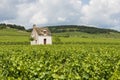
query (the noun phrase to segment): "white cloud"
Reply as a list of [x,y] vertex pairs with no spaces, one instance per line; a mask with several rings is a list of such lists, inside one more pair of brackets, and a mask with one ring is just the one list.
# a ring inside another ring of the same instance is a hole
[[119,23],[118,23],[114,22],[116,21],[118,22],[120,19],[120,17],[118,20],[116,16],[116,19],[115,16],[116,14],[120,14],[119,3],[120,5],[120,0],[113,0],[115,1],[111,0],[91,0],[90,3],[90,4],[83,6],[82,10],[83,16],[81,18],[82,22],[87,24],[91,24],[102,27],[110,28],[115,26],[119,26]]
[[[73,2],[73,0],[70,0],[70,2],[67,0],[50,0],[52,1],[48,0],[39,0],[37,1],[36,2],[27,4],[28,3],[22,4],[21,3],[18,7],[18,17],[16,21],[18,21],[22,20],[23,24],[25,24],[24,22],[28,23],[29,24],[35,24],[35,23],[39,25],[44,24],[48,25],[47,24],[53,25],[62,24],[61,22],[69,24],[70,21],[75,22],[77,21],[74,21],[76,17],[77,18],[79,17],[78,13],[79,15],[80,10],[77,9],[81,8],[81,5],[80,0],[77,0]],[[76,6],[74,5],[77,4]]]
[[43,14],[39,12],[40,13],[38,13],[34,15],[33,16],[30,21],[30,23],[41,24],[46,24],[48,20],[46,20],[48,19],[44,17],[44,14]]
[[66,19],[63,17],[58,17],[58,21],[64,22]]
[[119,8],[120,0],[87,0],[91,2],[84,1],[87,3],[82,3],[83,0],[1,0],[0,3],[0,22],[13,23],[19,24],[21,25],[30,26],[33,24],[44,25],[48,25],[69,24],[78,25],[83,24],[92,25],[100,27],[109,28],[120,30],[119,26],[120,24],[120,10]]
[[1,2],[0,0],[0,21],[11,19],[14,19],[16,16],[16,12],[14,11],[17,11],[15,7],[15,5],[12,5],[12,2],[14,3],[14,1],[10,2],[11,1],[6,0],[2,0]]

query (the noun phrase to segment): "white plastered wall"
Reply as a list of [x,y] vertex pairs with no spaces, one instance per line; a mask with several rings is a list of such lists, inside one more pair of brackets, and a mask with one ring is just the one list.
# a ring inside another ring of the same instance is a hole
[[52,37],[50,36],[39,36],[38,39],[38,44],[44,44],[44,39],[46,39],[46,44],[52,44]]
[[38,43],[38,36],[37,32],[33,29],[32,34],[31,32],[31,37],[35,39],[36,40],[31,41],[31,45],[37,45]]

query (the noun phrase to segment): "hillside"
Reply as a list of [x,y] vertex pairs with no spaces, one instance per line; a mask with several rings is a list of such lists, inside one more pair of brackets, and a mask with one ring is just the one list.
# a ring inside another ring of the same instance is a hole
[[[60,26],[47,26],[50,30],[51,31],[53,36],[66,37],[74,37],[89,38],[120,38],[120,32],[115,30],[109,29],[105,29],[93,27],[85,26],[70,25],[64,25]],[[31,29],[26,30],[29,32],[30,32],[33,30]]]
[[[120,32],[114,30],[106,29],[102,29],[91,27],[75,26],[48,26],[48,27],[52,33],[53,41],[53,43],[79,43],[86,42],[84,43],[88,42],[87,43],[89,42],[96,43],[94,42],[98,43],[100,42],[105,43],[109,43],[107,42],[111,43],[112,42],[119,43],[120,39]],[[30,37],[30,33],[32,32],[29,32],[33,29],[28,30],[24,31],[26,30],[20,30],[20,27],[19,29],[1,26],[5,28],[1,28],[0,31],[0,45],[1,43],[4,44],[9,44],[7,43],[14,44],[21,44],[21,43],[23,44],[27,42],[28,45],[30,41],[30,39],[29,41]],[[90,29],[91,33],[88,32]],[[3,43],[4,42],[6,43]]]
[[[46,26],[49,28],[52,33],[57,33],[70,32],[80,32],[92,34],[99,34],[103,33],[101,34],[105,33],[109,34],[110,33],[120,33],[120,32],[115,30],[109,29],[98,28],[89,26],[84,26],[80,25],[82,26],[76,25],[61,25],[57,26]],[[30,32],[33,30],[31,29],[29,29],[26,31]]]
[[[81,25],[82,26],[76,25],[60,25],[58,26],[47,26],[50,30],[52,33],[57,33],[70,32],[82,32],[92,34],[106,33],[108,33],[108,34],[112,32],[116,33],[120,33],[120,32],[115,30],[109,29],[98,28],[89,26],[85,26]],[[25,30],[29,32],[30,32],[33,30],[31,29],[26,30],[24,26],[17,25],[13,24],[9,24],[1,23],[0,26],[0,31],[2,29],[11,28],[20,30],[25,31]]]
[[1,25],[0,23],[0,44],[4,42],[27,42],[29,39],[29,33],[24,30],[26,29],[22,26],[13,24],[6,24],[2,23]]
[[1,23],[0,25],[0,29],[12,28],[15,29],[21,30],[25,30],[25,27],[23,26],[13,24],[9,24]]
[[85,26],[71,25],[63,25],[59,26],[47,26],[50,30],[52,33],[56,33],[67,32],[81,32],[93,34],[106,33],[115,32],[116,33],[120,33],[120,32],[116,31],[117,30],[108,29],[98,28],[89,26]]
[[27,36],[28,34],[28,32],[24,31],[11,28],[7,28],[9,29],[0,29],[0,36]]
[[25,31],[15,29],[11,28],[7,28],[5,29],[0,29],[0,42],[25,42],[29,40],[29,33]]

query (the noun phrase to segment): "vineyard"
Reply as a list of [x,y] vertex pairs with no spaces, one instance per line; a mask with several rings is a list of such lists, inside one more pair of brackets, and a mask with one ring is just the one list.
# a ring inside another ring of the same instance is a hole
[[57,45],[35,46],[25,45],[4,45],[0,46],[0,79],[3,80],[48,80],[53,80],[53,79],[57,80],[61,79],[66,80],[110,80],[120,80],[120,45],[112,44],[91,44],[93,45],[85,44],[80,44],[82,45],[76,44],[69,44],[65,45],[59,44]]
[[120,80],[120,34],[118,33],[113,33],[95,34],[91,34],[80,32],[73,32],[57,33],[53,33],[52,40],[53,38],[53,45],[47,45],[43,46],[43,45],[36,46],[32,46],[31,47],[29,38],[31,33],[27,32],[18,30],[9,28],[11,29],[4,29],[0,30],[0,80]]

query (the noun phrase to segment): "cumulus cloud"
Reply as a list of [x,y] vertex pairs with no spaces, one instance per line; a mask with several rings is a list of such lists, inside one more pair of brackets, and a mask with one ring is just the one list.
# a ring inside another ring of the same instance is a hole
[[[32,2],[32,0],[2,0],[0,1],[0,21],[1,23],[13,23],[13,24],[22,24],[21,22],[22,22],[22,20],[25,20],[24,18],[21,18],[21,20],[18,20],[18,18],[20,17],[18,12],[20,11],[18,7],[18,6],[26,3],[31,3]],[[21,11],[21,14],[22,14],[22,11]],[[24,10],[24,8],[22,10]],[[23,25],[25,25],[23,24]]]
[[120,10],[119,8],[120,0],[1,0],[0,3],[0,22],[12,23],[21,24],[19,25],[24,25],[28,28],[33,26],[30,25],[34,24],[41,25],[66,25],[64,24],[82,25],[80,24],[92,25],[104,28],[109,28],[113,29],[120,30]]
[[[120,24],[119,25],[120,19],[120,18],[118,14],[120,14],[119,3],[120,5],[120,0],[113,0],[115,1],[111,0],[91,0],[89,4],[84,6],[83,7],[81,11],[82,11],[83,16],[81,18],[82,22],[86,24],[90,24],[101,27],[106,28],[113,28],[117,30]],[[117,25],[117,29],[116,27]]]
[[[11,18],[10,20],[8,19],[3,21],[8,22],[22,24],[27,25],[32,24],[45,25],[43,24],[48,25],[66,24],[70,24],[74,23],[75,24],[79,23],[80,12],[81,6],[81,2],[82,4],[81,0],[68,0],[70,1],[66,0],[37,0],[33,2],[29,3],[26,3],[30,0],[22,0],[21,2],[21,0],[15,3],[20,3],[16,5],[13,6],[17,9],[16,10],[12,12],[16,13],[12,15],[18,15],[14,17],[16,18],[14,19]],[[11,5],[9,2],[8,5]]]
[[17,11],[15,7],[16,6],[11,4],[15,2],[13,0],[12,2],[7,0],[3,0],[1,1],[0,2],[0,21],[12,19],[16,18],[16,15],[15,11]]

